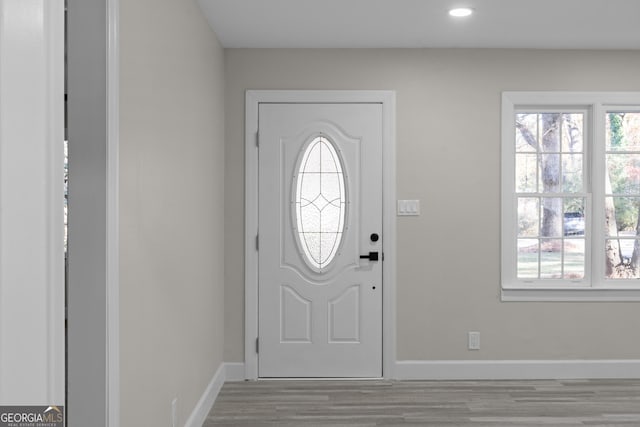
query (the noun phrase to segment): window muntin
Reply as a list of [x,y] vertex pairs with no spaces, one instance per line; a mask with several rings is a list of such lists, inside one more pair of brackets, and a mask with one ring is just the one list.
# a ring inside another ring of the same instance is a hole
[[572,111],[545,111],[532,109],[525,111],[517,111],[514,118],[515,128],[515,183],[517,230],[517,259],[516,276],[518,280],[528,281],[547,279],[582,280],[585,275],[585,253],[584,230],[586,197],[584,191],[584,133],[585,113]]
[[325,271],[336,255],[343,237],[346,212],[346,203],[345,180],[340,157],[332,142],[326,136],[320,136],[315,138],[309,143],[301,154],[298,173],[296,178],[295,209],[298,241],[307,264],[315,271],[320,273]]

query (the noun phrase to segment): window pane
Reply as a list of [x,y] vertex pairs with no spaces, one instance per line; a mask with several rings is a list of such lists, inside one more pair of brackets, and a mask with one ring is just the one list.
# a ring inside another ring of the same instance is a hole
[[516,152],[536,152],[538,144],[538,114],[534,113],[521,113],[516,115]]
[[583,131],[584,113],[563,113],[562,140],[562,152],[578,153],[583,151]]
[[574,235],[583,235],[585,231],[584,198],[565,198],[564,201],[563,233],[565,236]]
[[516,154],[516,192],[531,193],[537,192],[537,171],[538,169],[537,154]]
[[321,231],[320,225],[321,217],[321,213],[316,206],[312,204],[307,204],[309,205],[299,207],[299,224],[298,229],[299,233],[320,233]]
[[563,154],[562,157],[563,185],[563,191],[568,193],[575,192],[583,192],[582,175],[583,166],[582,163],[582,154]]
[[568,239],[564,241],[564,278],[569,279],[584,279],[585,257],[585,239]]
[[298,196],[303,207],[307,205],[314,201],[320,194],[320,183],[321,173],[305,173],[299,176],[300,184],[298,190]]
[[606,151],[640,151],[640,112],[608,112],[606,115]]
[[341,163],[336,150],[328,139],[324,137],[316,137],[301,154],[300,166],[296,180],[296,214],[297,234],[302,251],[309,265],[320,272],[330,264],[336,254],[342,238],[344,225],[346,200],[344,177],[342,170]]
[[322,215],[320,219],[320,229],[325,233],[329,233],[333,234],[341,232],[340,213],[340,206],[328,205],[322,210]]
[[584,278],[585,274],[585,239],[579,236],[585,236],[585,197],[570,197],[563,200],[564,205],[563,226],[563,230],[564,236],[570,236],[573,238],[566,238],[563,243],[563,278],[570,280],[579,280]]
[[304,252],[307,257],[316,265],[321,265],[320,233],[300,233]]
[[558,193],[562,191],[561,184],[560,154],[543,154],[541,157],[541,175],[539,192],[546,193]]
[[321,147],[322,145],[319,137],[312,142],[307,149],[303,162],[301,165],[301,171],[304,171],[305,173],[320,172]]
[[556,153],[561,151],[560,142],[560,134],[562,114],[560,113],[543,113],[539,115],[539,142],[542,151],[548,153]]
[[343,181],[342,174],[334,173],[321,173],[321,192],[327,203],[340,208],[342,202],[344,197]]
[[627,194],[640,195],[640,154],[608,154],[606,157],[607,166],[611,187],[611,194]]
[[640,241],[637,239],[623,239],[608,239],[605,243],[605,257],[606,267],[605,272],[607,278],[614,279],[635,279],[640,278]]
[[321,260],[323,260],[323,266],[325,266],[333,259],[336,254],[338,246],[340,242],[342,235],[341,233],[321,233]]
[[606,240],[605,249],[606,277],[623,279],[628,278],[638,278],[638,266],[640,254],[637,249],[638,241],[638,225],[640,202],[640,197],[606,197],[606,217],[607,225],[605,229],[607,237],[614,237]]
[[540,235],[543,237],[559,237],[563,235],[562,229],[563,227],[563,198],[542,197],[541,216],[541,228]]
[[635,236],[638,225],[640,202],[640,197],[606,197],[607,201],[606,205],[608,206],[606,218],[610,225],[605,230],[607,236],[613,236],[630,235]]
[[518,239],[518,257],[517,274],[518,278],[527,279],[534,279],[539,277],[538,273],[539,257],[539,246],[537,239]]
[[539,198],[518,198],[518,237],[537,237],[539,234],[539,215],[540,211],[539,204]]
[[[623,264],[629,264],[633,257],[633,253],[637,240],[638,239],[632,238],[621,238],[616,240],[620,247],[620,253],[622,258]],[[622,237],[634,237],[636,233],[628,232],[621,232],[620,235]]]
[[540,274],[541,278],[546,279],[558,279],[562,278],[562,267],[563,249],[562,240],[558,239],[545,239],[541,241],[540,250],[540,263],[541,267]]
[[321,144],[321,169],[323,173],[341,173],[342,171],[339,161],[334,155],[335,151],[332,147],[325,143]]

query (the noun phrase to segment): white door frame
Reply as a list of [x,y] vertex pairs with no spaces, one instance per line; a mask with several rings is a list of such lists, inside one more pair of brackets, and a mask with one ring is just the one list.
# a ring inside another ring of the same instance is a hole
[[68,132],[71,158],[70,173],[70,242],[69,271],[68,382],[67,395],[70,418],[74,425],[91,425],[97,427],[118,427],[120,423],[119,247],[118,167],[119,153],[119,0],[68,0],[67,5],[69,12],[67,23],[68,39]]
[[63,207],[64,75],[64,2],[60,0],[2,0],[0,6],[0,151],[0,311],[0,405],[65,405],[64,297]]
[[394,377],[394,368],[396,357],[396,318],[395,314],[396,242],[395,200],[396,196],[395,125],[395,91],[359,90],[342,90],[336,91],[314,90],[304,91],[282,90],[248,90],[246,94],[245,115],[245,379],[254,380],[258,379],[258,358],[256,343],[258,332],[258,253],[256,249],[256,238],[258,230],[258,155],[257,144],[258,122],[258,108],[260,103],[380,103],[383,107],[383,228],[382,232],[384,261],[383,272],[383,377],[389,379]]
[[[0,0],[0,20],[11,25],[0,25],[0,149],[6,162],[0,168],[0,205],[4,206],[0,219],[0,379],[0,404],[65,405],[65,379],[64,304],[63,205],[64,76],[65,2],[61,0]],[[78,375],[79,381],[74,381],[74,394],[69,396],[66,409],[72,408],[74,425],[119,426],[118,243],[118,152],[118,0],[78,0],[69,3],[76,24],[82,22],[88,12],[105,26],[87,24],[77,39],[83,41],[83,50],[73,52],[79,56],[86,52],[98,51],[104,61],[94,65],[102,69],[96,78],[91,69],[77,72],[70,83],[82,87],[77,93],[78,108],[90,110],[94,120],[82,125],[92,129],[93,135],[83,142],[93,142],[101,131],[103,150],[98,150],[88,166],[74,158],[75,165],[83,165],[92,178],[95,170],[104,169],[104,181],[91,180],[89,191],[103,196],[107,206],[102,225],[90,214],[74,211],[74,221],[105,229],[104,237],[93,245],[105,247],[87,268],[91,276],[101,281],[104,290],[97,305],[105,307],[103,311],[86,311],[73,319],[106,346],[100,348],[105,374],[96,382],[96,375]],[[98,363],[86,355],[87,344],[80,339],[77,346],[70,346],[69,355],[89,366]],[[102,97],[96,100],[98,90],[88,95],[82,83],[107,75],[100,84],[106,88]],[[105,265],[104,275],[95,269],[94,265]],[[103,389],[104,393],[91,393],[95,388]],[[89,412],[85,421],[78,413]],[[93,199],[83,202],[91,206]],[[25,312],[30,317],[23,321]],[[103,410],[92,411],[97,406]]]

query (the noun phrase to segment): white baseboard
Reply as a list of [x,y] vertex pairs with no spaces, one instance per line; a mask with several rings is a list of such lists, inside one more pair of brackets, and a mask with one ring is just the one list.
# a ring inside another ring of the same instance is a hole
[[225,382],[225,365],[223,362],[217,370],[199,401],[196,405],[193,411],[187,420],[184,426],[187,427],[200,427],[202,426],[216,399],[220,390]]
[[412,361],[397,361],[395,367],[395,379],[404,380],[416,379],[429,380],[515,380],[560,379],[593,379],[616,378],[640,378],[640,360],[500,360],[430,361],[414,360]]
[[243,381],[246,379],[245,372],[245,364],[241,362],[239,363],[231,363],[227,362],[229,363],[225,363],[226,371],[225,369],[226,375],[225,377],[227,382]]
[[186,427],[201,427],[213,406],[220,391],[225,382],[238,381],[243,381],[245,378],[245,370],[244,363],[222,363],[217,370],[193,411],[184,425]]

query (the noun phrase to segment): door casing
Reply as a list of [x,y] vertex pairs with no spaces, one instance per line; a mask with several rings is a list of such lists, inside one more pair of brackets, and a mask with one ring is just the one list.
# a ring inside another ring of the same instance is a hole
[[68,89],[67,122],[70,149],[69,300],[68,358],[69,362],[67,396],[68,413],[73,425],[90,425],[94,427],[116,427],[120,425],[119,242],[118,172],[119,114],[119,0],[67,0],[68,56]]
[[4,0],[0,2],[0,280],[0,405],[65,405],[65,347],[63,215],[64,65],[64,1]]
[[380,103],[383,107],[383,140],[382,144],[383,160],[383,246],[382,250],[384,255],[383,288],[383,377],[387,379],[394,378],[394,369],[396,357],[396,317],[395,312],[396,302],[395,291],[396,269],[396,224],[395,201],[396,197],[395,140],[395,92],[378,90],[248,90],[246,94],[245,113],[245,379],[254,380],[258,379],[258,355],[257,350],[258,322],[258,254],[256,246],[256,238],[258,231],[258,154],[257,146],[258,122],[258,109],[260,103]]

